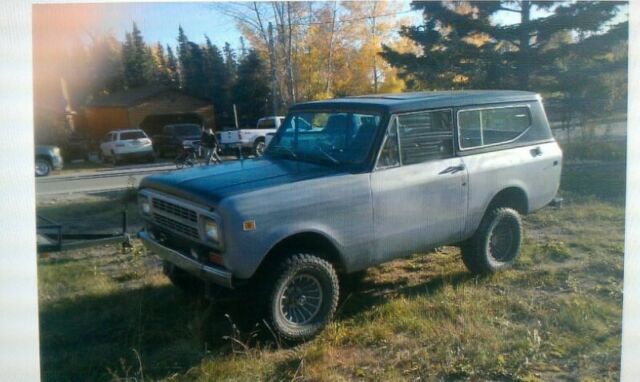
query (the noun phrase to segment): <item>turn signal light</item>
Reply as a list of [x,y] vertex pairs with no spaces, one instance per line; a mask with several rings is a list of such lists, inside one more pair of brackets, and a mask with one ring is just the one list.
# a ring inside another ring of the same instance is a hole
[[223,265],[223,256],[219,254],[214,252],[210,252],[209,255],[209,260],[213,263],[219,265]]

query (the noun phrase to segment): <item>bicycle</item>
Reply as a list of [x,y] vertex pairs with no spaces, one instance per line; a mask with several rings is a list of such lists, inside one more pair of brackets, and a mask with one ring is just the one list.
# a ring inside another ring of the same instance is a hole
[[177,169],[181,169],[185,167],[192,167],[200,163],[198,152],[199,154],[200,148],[198,144],[193,143],[183,145],[183,149],[174,160]]

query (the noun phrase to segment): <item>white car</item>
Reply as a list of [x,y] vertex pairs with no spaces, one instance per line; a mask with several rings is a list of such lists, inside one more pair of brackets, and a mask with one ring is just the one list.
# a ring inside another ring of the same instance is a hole
[[151,162],[155,159],[152,142],[143,130],[137,129],[126,129],[121,130],[115,130],[108,133],[101,141],[99,155],[106,160],[110,160],[114,165],[128,159],[145,159]]
[[257,123],[255,128],[250,128],[232,129],[224,131],[218,134],[218,139],[221,145],[228,148],[240,145],[244,149],[250,149],[255,156],[261,156],[266,146],[267,134],[274,133],[280,126],[284,120],[284,116],[273,116],[269,117],[260,118]]

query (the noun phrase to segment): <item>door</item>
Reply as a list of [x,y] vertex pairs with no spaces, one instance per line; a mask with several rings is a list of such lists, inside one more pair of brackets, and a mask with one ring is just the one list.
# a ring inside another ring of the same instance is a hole
[[374,235],[376,244],[373,263],[458,241],[461,237],[464,224],[467,199],[466,192],[467,172],[461,159],[454,156],[452,110],[436,110],[397,115],[393,118],[374,171],[371,175],[371,181],[374,218]]

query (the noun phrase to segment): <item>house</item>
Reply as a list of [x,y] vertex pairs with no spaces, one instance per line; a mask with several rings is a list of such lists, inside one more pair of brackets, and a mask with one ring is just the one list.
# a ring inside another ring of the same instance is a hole
[[131,128],[141,128],[151,134],[158,130],[164,125],[174,123],[195,123],[203,125],[207,128],[214,128],[214,112],[212,104],[209,100],[191,96],[180,91],[162,86],[148,86],[113,93],[96,97],[84,107],[87,131],[92,138],[99,138],[103,136],[109,131],[116,129]]

